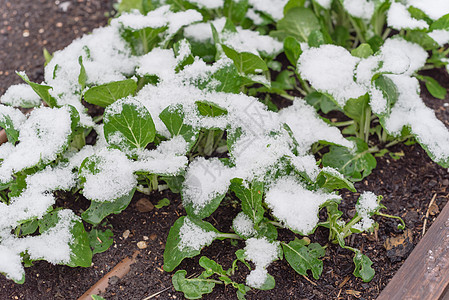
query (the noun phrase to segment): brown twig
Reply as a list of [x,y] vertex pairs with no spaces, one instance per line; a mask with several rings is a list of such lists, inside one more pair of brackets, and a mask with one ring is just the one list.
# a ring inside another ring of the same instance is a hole
[[105,291],[109,284],[109,279],[115,276],[119,278],[123,278],[130,270],[130,266],[136,261],[137,255],[141,252],[137,250],[134,253],[131,258],[127,257],[120,262],[109,272],[98,281],[87,291],[77,300],[92,300],[92,295],[97,295],[101,293],[106,292]]
[[435,193],[432,198],[428,206],[428,207],[424,221],[423,226],[422,236],[424,236],[426,229],[427,222],[429,215],[429,213],[430,209],[436,198],[437,194]]

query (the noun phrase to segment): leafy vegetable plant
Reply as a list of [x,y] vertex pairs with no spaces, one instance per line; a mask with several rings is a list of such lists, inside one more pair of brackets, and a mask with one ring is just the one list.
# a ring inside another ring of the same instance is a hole
[[[120,213],[129,205],[136,191],[147,194],[164,188],[180,194],[186,213],[171,226],[164,254],[164,271],[173,272],[184,259],[200,255],[202,249],[217,240],[242,240],[245,246],[235,252],[236,258],[228,270],[209,258],[202,256],[198,262],[204,270],[198,277],[188,277],[186,270],[176,270],[172,285],[189,299],[199,299],[219,284],[231,285],[241,300],[252,288],[266,290],[274,288],[276,282],[266,269],[274,261],[284,259],[299,275],[321,277],[326,248],[333,244],[354,252],[354,276],[370,282],[374,275],[371,260],[358,249],[348,246],[345,239],[353,234],[373,231],[378,225],[372,216],[396,218],[405,226],[400,218],[383,213],[382,197],[365,190],[357,200],[355,217],[347,221],[342,218],[340,189],[356,192],[354,183],[369,175],[376,166],[375,155],[382,155],[391,146],[404,141],[420,143],[432,159],[449,168],[449,132],[420,99],[419,80],[424,81],[431,94],[443,99],[447,92],[433,79],[418,72],[424,68],[447,66],[448,15],[428,9],[441,2],[437,0],[425,7],[413,0],[398,2],[387,0],[330,0],[276,1],[276,5],[261,0],[187,1],[123,0],[116,6],[118,13],[107,27],[97,29],[53,55],[46,53],[45,80],[41,83],[31,82],[24,72],[18,74],[26,83],[10,87],[0,100],[0,124],[6,132],[9,141],[0,146],[0,216],[0,237],[0,271],[6,277],[22,284],[25,278],[24,268],[38,259],[71,266],[90,267],[93,254],[105,251],[112,243],[112,232],[98,227],[108,215]],[[69,209],[56,207],[54,192],[62,190],[83,194],[91,206],[78,217]],[[233,199],[241,211],[231,216],[233,227],[216,229],[207,219],[221,206],[227,205],[225,199]],[[329,246],[312,243],[309,238],[319,226],[329,230]],[[249,269],[245,283],[233,281],[234,275],[241,264]],[[291,230],[297,237],[287,242],[277,237],[280,229]],[[88,115],[85,102],[105,109],[103,113]],[[331,111],[339,111],[344,119],[335,123],[324,116]],[[35,108],[28,115],[23,114],[19,107]],[[170,205],[170,199],[163,199],[155,207]],[[96,135],[96,142],[88,144],[85,138]],[[93,226],[87,233],[82,221]],[[289,105],[278,105],[283,97]]]

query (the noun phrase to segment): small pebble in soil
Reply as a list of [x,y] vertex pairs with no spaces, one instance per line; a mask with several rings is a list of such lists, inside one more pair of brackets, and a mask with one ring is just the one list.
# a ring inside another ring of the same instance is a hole
[[147,243],[145,241],[141,241],[137,243],[137,247],[140,249],[144,249],[147,248]]
[[127,239],[129,236],[130,235],[130,231],[129,230],[125,230],[122,235],[124,239]]
[[120,278],[116,276],[111,276],[113,277],[110,277],[108,282],[109,282],[110,285],[115,285],[120,279]]
[[136,209],[140,212],[144,213],[152,211],[154,209],[154,205],[151,202],[151,201],[146,198],[142,198],[138,200],[136,204]]
[[150,238],[153,242],[157,237],[157,235],[155,234],[151,234],[150,237]]

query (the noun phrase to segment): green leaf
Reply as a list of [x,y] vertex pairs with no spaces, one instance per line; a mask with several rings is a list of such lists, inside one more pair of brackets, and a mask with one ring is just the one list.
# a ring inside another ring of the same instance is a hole
[[262,221],[259,225],[258,229],[257,230],[257,235],[260,239],[260,237],[265,237],[270,241],[272,242],[277,240],[278,236],[278,232],[276,226],[266,221]]
[[194,128],[190,125],[186,125],[184,121],[185,117],[183,109],[181,105],[177,105],[175,106],[169,106],[162,111],[159,116],[161,120],[165,125],[172,136],[182,136],[189,145],[189,149],[194,145],[198,137],[199,132],[198,129]]
[[427,76],[417,76],[417,78],[424,81],[427,89],[433,97],[443,100],[444,100],[446,96],[447,90],[439,84],[436,80],[431,77]]
[[392,108],[397,101],[399,96],[399,93],[396,86],[393,81],[389,78],[383,75],[380,75],[379,77],[374,80],[374,84],[378,90],[379,89],[382,92],[383,96],[387,101],[387,103],[386,112],[377,116],[381,117],[380,120],[383,124],[384,120],[383,117],[389,116]]
[[172,276],[172,282],[174,287],[176,291],[184,292],[184,297],[188,299],[201,299],[203,294],[207,294],[212,292],[215,286],[215,282],[211,280],[207,279],[200,275],[199,277],[187,279],[186,276],[187,272],[184,270],[179,270]]
[[305,3],[305,0],[289,0],[286,5],[285,5],[283,10],[284,14],[284,15],[291,9],[295,7],[304,7]]
[[361,139],[353,137],[348,137],[347,139],[356,142],[356,149],[352,150],[345,147],[334,145],[330,146],[330,151],[323,156],[322,161],[323,165],[333,167],[346,176],[350,181],[359,181],[370,174],[377,164],[375,157],[370,152],[368,145]]
[[92,299],[95,300],[106,300],[106,299],[100,296],[96,295],[91,295]]
[[22,223],[16,229],[16,234],[19,236],[24,236],[29,235],[35,233],[39,226],[39,223],[37,219],[33,219]]
[[20,173],[15,176],[15,180],[13,181],[12,182],[9,188],[8,198],[16,197],[20,196],[20,195],[27,186],[26,180],[27,176],[26,174]]
[[293,72],[289,70],[282,70],[284,71],[280,72],[276,78],[277,79],[271,83],[272,91],[280,90],[276,93],[280,94],[284,94],[286,89],[287,90],[291,90],[295,89],[296,83],[296,78]]
[[323,113],[327,114],[331,111],[337,110],[341,110],[340,109],[334,102],[334,101],[325,94],[316,91],[309,94],[305,97],[306,102],[313,107],[318,110],[319,108]]
[[157,204],[155,205],[154,206],[159,209],[166,206],[170,205],[170,200],[168,198],[164,198],[160,200],[159,200]]
[[93,87],[86,91],[84,95],[84,100],[89,103],[103,107],[106,107],[119,99],[124,98],[130,95],[134,94],[137,88],[137,83],[132,79],[125,79],[127,80],[113,82]]
[[214,274],[226,276],[226,271],[224,271],[222,266],[213,260],[210,259],[204,256],[202,256],[199,261],[199,265],[211,273],[216,273]]
[[27,75],[23,72],[16,72],[25,82],[31,86],[31,87],[41,98],[49,107],[54,107],[58,106],[57,103],[56,99],[52,96],[50,95],[49,90],[53,88],[52,87],[47,85],[38,84],[30,81]]
[[[105,137],[109,145],[120,150],[139,149],[143,149],[155,139],[156,129],[150,114],[144,105],[138,102],[134,102],[120,101],[105,109],[104,118],[104,131]],[[117,109],[122,110],[117,114]]]
[[189,54],[187,55],[183,53],[182,54],[184,55],[181,61],[178,62],[175,71],[178,72],[184,69],[185,66],[190,65],[194,62],[194,57],[191,53],[191,46],[187,39],[184,39],[177,42],[173,45],[173,49],[177,58],[179,59],[179,54],[180,56],[181,52],[186,50],[181,48],[185,47],[189,48],[188,49]]
[[308,45],[311,47],[319,47],[324,44],[326,43],[325,40],[323,33],[318,29],[317,30],[313,30],[310,34],[308,38]]
[[311,270],[314,278],[319,279],[323,270],[323,262],[319,259],[325,255],[325,250],[322,246],[317,243],[313,243],[307,246],[308,242],[303,239],[299,240],[298,238],[294,238],[296,239],[287,244],[286,243],[282,243],[285,258],[290,265],[298,274],[302,275],[307,276],[307,270]]
[[8,141],[9,142],[13,144],[16,144],[19,140],[19,136],[20,132],[15,127],[14,129],[14,124],[10,116],[6,114],[0,116],[0,127],[4,129],[6,133]]
[[198,219],[203,219],[208,217],[217,209],[224,198],[226,194],[227,193],[223,193],[214,197],[214,198],[210,200],[207,204],[200,208],[196,208],[193,204],[192,202],[184,202],[184,207],[188,215]]
[[109,229],[102,231],[98,229],[95,228],[90,231],[88,235],[90,244],[90,246],[93,250],[93,254],[100,253],[101,253],[107,250],[113,243],[113,232]]
[[49,53],[49,52],[44,46],[43,50],[43,54],[45,61],[44,66],[45,66],[53,59],[53,55]]
[[262,285],[262,286],[256,289],[263,290],[270,290],[274,288],[275,286],[275,280],[273,276],[269,274],[267,274],[267,277],[265,281]]
[[224,3],[223,12],[225,17],[235,23],[239,23],[245,18],[248,8],[248,0],[225,0]]
[[449,30],[449,14],[445,14],[447,15],[444,15],[434,22],[431,25],[429,30],[431,31],[436,30]]
[[[181,249],[180,244],[181,240],[180,231],[186,220],[188,220],[203,230],[207,232],[212,232],[219,233],[210,223],[203,221],[197,220],[183,216],[183,217],[178,218],[171,228],[168,235],[166,245],[164,252],[164,262],[163,269],[168,272],[173,271],[181,262],[184,258],[188,258],[193,257],[200,254],[201,249],[195,249],[186,246]],[[210,243],[206,243],[208,244],[202,245],[202,247],[210,245]]]
[[92,263],[92,252],[90,246],[89,239],[84,227],[81,221],[76,220],[74,225],[71,231],[72,237],[73,235],[73,240],[70,245],[71,253],[70,257],[70,261],[67,265],[71,267],[90,267]]
[[38,221],[39,229],[39,233],[41,234],[47,231],[58,223],[59,219],[58,213],[60,209],[56,209],[46,214],[40,219]]
[[368,94],[364,94],[366,95],[361,96],[358,98],[350,98],[346,103],[343,109],[344,113],[349,117],[359,123],[362,121],[362,117],[366,110],[369,106],[369,98]]
[[257,74],[263,71],[268,71],[268,68],[264,60],[259,56],[255,54],[248,52],[242,52],[240,53],[233,49],[223,44],[222,45],[223,50],[227,57],[231,59],[234,63],[240,73],[245,74]]
[[253,222],[257,226],[263,218],[264,213],[265,211],[262,204],[262,199],[264,192],[264,186],[263,182],[255,181],[251,182],[250,187],[246,188],[241,178],[233,178],[231,182],[230,188],[242,202],[242,210]]
[[372,55],[373,55],[373,50],[372,50],[370,45],[366,43],[362,43],[356,48],[351,51],[351,55],[356,57],[363,58],[367,58]]
[[227,113],[227,111],[214,103],[207,101],[196,101],[195,103],[197,106],[199,112],[201,116],[216,117],[228,114]]
[[342,46],[343,47],[348,48],[348,43],[350,43],[350,37],[351,37],[348,29],[344,26],[339,25],[337,26],[336,26],[333,33],[332,34],[332,38],[336,45]]
[[405,35],[405,39],[413,43],[415,43],[421,46],[426,50],[428,51],[429,50],[436,49],[438,48],[438,44],[425,32],[418,30],[408,30]]
[[302,7],[295,7],[287,11],[283,19],[279,20],[277,24],[277,30],[270,32],[270,35],[278,38],[283,41],[286,37],[291,36],[297,40],[301,42],[308,42],[309,35],[315,30],[320,30],[321,27],[317,18],[311,9]]
[[375,273],[374,269],[370,266],[373,264],[369,257],[363,254],[358,250],[357,250],[355,255],[353,259],[353,261],[355,265],[355,269],[353,273],[354,276],[361,278],[364,282],[368,282],[372,280],[375,274]]
[[167,30],[167,26],[157,28],[153,28],[149,27],[138,30],[134,30],[127,28],[123,28],[121,32],[122,38],[128,43],[131,48],[133,54],[138,56],[143,55],[148,53],[161,42],[161,37],[163,32]]
[[82,219],[87,222],[91,224],[96,225],[100,223],[105,217],[111,214],[117,214],[124,210],[128,206],[131,201],[135,191],[134,188],[130,193],[121,197],[110,202],[102,202],[92,201],[91,204],[87,210],[81,214]]
[[284,39],[284,51],[287,58],[294,67],[296,67],[300,54],[301,56],[302,50],[300,44],[294,37],[289,36]]
[[332,191],[337,189],[341,189],[345,188],[353,192],[357,192],[352,182],[349,181],[336,171],[328,168],[323,168],[317,177],[316,182],[319,187]]
[[159,179],[165,181],[167,184],[169,188],[172,193],[180,193],[182,189],[182,185],[184,181],[184,177],[180,175],[176,176],[160,176]]
[[80,73],[78,77],[78,83],[80,84],[81,88],[81,90],[84,90],[85,86],[86,86],[87,76],[84,65],[83,66],[83,62],[82,55],[81,57],[80,55],[78,60],[80,65]]

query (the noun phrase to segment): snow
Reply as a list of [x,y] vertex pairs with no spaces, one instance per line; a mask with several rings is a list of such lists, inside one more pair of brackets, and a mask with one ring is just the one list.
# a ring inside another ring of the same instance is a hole
[[247,10],[246,17],[251,20],[252,20],[255,25],[261,25],[264,21],[264,20],[260,15],[260,14],[255,11],[255,10],[251,8]]
[[24,270],[22,266],[22,260],[19,254],[3,245],[0,245],[0,273],[6,274],[7,279],[12,279],[18,281],[22,279],[25,274]]
[[189,25],[184,28],[184,36],[191,38],[196,41],[202,42],[211,41],[213,38],[212,33],[211,24],[213,24],[217,31],[220,32],[222,31],[226,22],[226,18],[222,17],[223,18],[218,18],[214,20],[206,22],[193,24]]
[[235,232],[241,236],[246,237],[244,238],[250,237],[256,234],[257,233],[255,229],[254,228],[254,224],[250,218],[243,212],[241,212],[234,218],[233,223],[233,228]]
[[449,2],[446,0],[425,0],[427,1],[419,0],[408,0],[407,3],[409,6],[413,6],[420,9],[428,15],[428,16],[434,20],[436,20],[449,13]]
[[364,192],[359,198],[358,202],[356,205],[356,210],[358,214],[362,219],[352,227],[360,231],[367,230],[373,226],[374,222],[370,217],[373,212],[379,207],[377,196],[371,192]]
[[415,78],[401,75],[386,75],[391,79],[398,88],[399,96],[397,101],[391,111],[390,115],[385,122],[385,126],[389,133],[395,135],[399,135],[404,126],[409,126],[419,142],[427,147],[428,150],[436,161],[445,160],[449,157],[449,132],[444,124],[436,118],[434,111],[427,107],[425,105],[420,97],[419,81]]
[[342,108],[349,98],[358,98],[367,92],[365,88],[361,86],[354,81],[354,71],[360,59],[351,55],[347,50],[342,47],[331,45],[323,45],[318,48],[312,48],[304,51],[298,61],[298,70],[302,77],[310,82],[313,87],[321,91],[331,94]]
[[89,157],[86,166],[88,166],[91,162],[94,166],[95,171],[93,172],[87,168],[83,168],[80,173],[80,177],[85,178],[83,194],[87,199],[100,202],[109,201],[113,201],[118,198],[129,194],[132,189],[136,187],[137,183],[137,176],[133,174],[135,170],[132,163],[123,152],[116,149],[110,149],[104,148],[99,151],[93,156]]
[[316,2],[324,8],[326,9],[330,9],[332,1],[333,0],[316,0]]
[[32,260],[37,260],[44,259],[53,264],[69,263],[71,254],[70,244],[72,243],[73,239],[71,232],[72,227],[75,220],[81,220],[70,210],[60,210],[58,213],[58,222],[55,226],[38,236],[29,236],[22,238],[18,238],[11,234],[6,230],[0,230],[0,272],[5,272],[10,279],[20,280],[24,275],[24,271],[21,263],[21,259],[19,254],[26,251]]
[[399,74],[411,75],[417,71],[425,65],[428,55],[426,51],[420,46],[411,42],[409,42],[401,38],[391,38],[386,40],[384,44],[380,49],[380,58],[383,62],[383,65],[379,72],[385,72]]
[[134,164],[134,171],[147,172],[153,174],[158,174],[175,176],[182,172],[186,168],[188,161],[187,157],[185,155],[187,151],[187,143],[182,136],[176,136],[171,139],[163,142],[154,150],[145,150],[138,152],[138,159]]
[[434,30],[427,34],[440,46],[443,46],[449,42],[449,31],[447,30]]
[[195,209],[198,210],[202,208],[212,201],[214,198],[227,192],[230,185],[230,181],[234,176],[235,174],[233,169],[226,166],[217,158],[206,159],[201,156],[190,163],[186,173],[182,191],[183,200],[185,204],[192,203]]
[[257,55],[261,54],[263,56],[275,56],[281,52],[283,48],[283,44],[280,42],[269,36],[259,34],[257,31],[250,30],[239,28],[237,28],[237,32],[230,32],[230,31],[222,33],[220,36],[224,44],[232,48],[238,52],[249,52]]
[[195,4],[199,7],[201,8],[212,9],[217,9],[223,7],[224,3],[224,0],[188,0],[188,2]]
[[327,201],[333,199],[338,200],[342,198],[333,193],[327,193],[320,191],[311,191],[307,189],[293,177],[284,177],[276,181],[268,190],[265,201],[272,211],[273,215],[287,226],[292,229],[306,235],[312,232],[319,220],[318,217],[318,213],[321,205]]
[[26,118],[24,114],[18,109],[3,105],[0,104],[0,121],[5,129],[9,129],[9,127],[7,123],[6,125],[7,119],[8,117],[12,123],[12,127],[17,130],[19,129],[21,125],[25,122]]
[[411,17],[411,15],[408,11],[406,6],[400,3],[396,2],[392,2],[389,10],[387,14],[387,18],[388,26],[398,30],[405,29],[428,29],[429,27],[427,23],[423,20],[418,20]]
[[284,6],[288,3],[288,0],[248,0],[249,4],[257,11],[260,11],[272,17],[274,19],[273,20],[277,21],[283,18],[283,10]]
[[246,241],[246,245],[244,249],[245,253],[245,259],[252,261],[255,265],[255,269],[250,272],[246,279],[246,283],[250,286],[256,288],[260,288],[265,282],[268,276],[266,269],[270,263],[278,259],[279,253],[279,242],[270,242],[264,237],[262,238],[251,238]]
[[203,229],[194,223],[187,217],[185,217],[184,222],[179,231],[180,241],[178,245],[179,250],[182,251],[187,248],[189,250],[201,250],[205,245],[210,245],[217,235],[214,231],[207,231]]
[[139,66],[137,70],[137,74],[142,75],[155,75],[159,77],[166,77],[174,72],[177,62],[174,55],[173,50],[169,49],[165,49],[155,48],[150,52],[143,56],[139,60]]
[[5,157],[0,167],[0,182],[6,183],[11,180],[14,173],[41,163],[47,163],[56,159],[57,155],[64,150],[68,143],[68,138],[71,133],[71,115],[68,107],[56,108],[52,108],[42,107],[31,112],[28,119],[20,126],[19,143],[15,146],[15,150]]
[[7,218],[0,219],[0,229],[8,228],[17,226],[20,221],[30,219],[34,217],[40,218],[47,212],[49,207],[55,203],[55,198],[50,192],[57,190],[67,190],[75,185],[75,176],[71,171],[71,169],[60,167],[51,168],[51,166],[26,178],[27,188],[17,197],[12,197],[10,200],[10,206],[0,202],[0,215],[9,217]]
[[126,28],[134,30],[138,30],[150,27],[151,28],[156,28],[167,27],[168,36],[173,36],[182,27],[202,20],[202,15],[195,10],[190,9],[186,11],[176,12],[172,12],[169,5],[165,5],[147,13],[146,15],[142,15],[137,11],[129,13],[124,13],[119,17],[112,20],[111,24],[113,27],[119,24]]
[[343,5],[346,10],[351,16],[359,18],[369,21],[374,13],[375,5],[374,1],[370,0],[344,0]]
[[6,91],[0,98],[0,102],[7,105],[15,107],[22,107],[26,108],[39,106],[41,103],[40,98],[34,90],[26,83],[21,83],[23,84],[18,84],[10,86]]
[[286,123],[292,131],[295,139],[299,145],[298,150],[302,155],[308,152],[313,144],[319,141],[325,141],[350,148],[354,147],[352,143],[344,138],[338,128],[332,127],[319,118],[314,108],[309,105],[302,99],[296,98],[291,106],[283,109],[279,113],[281,121]]

